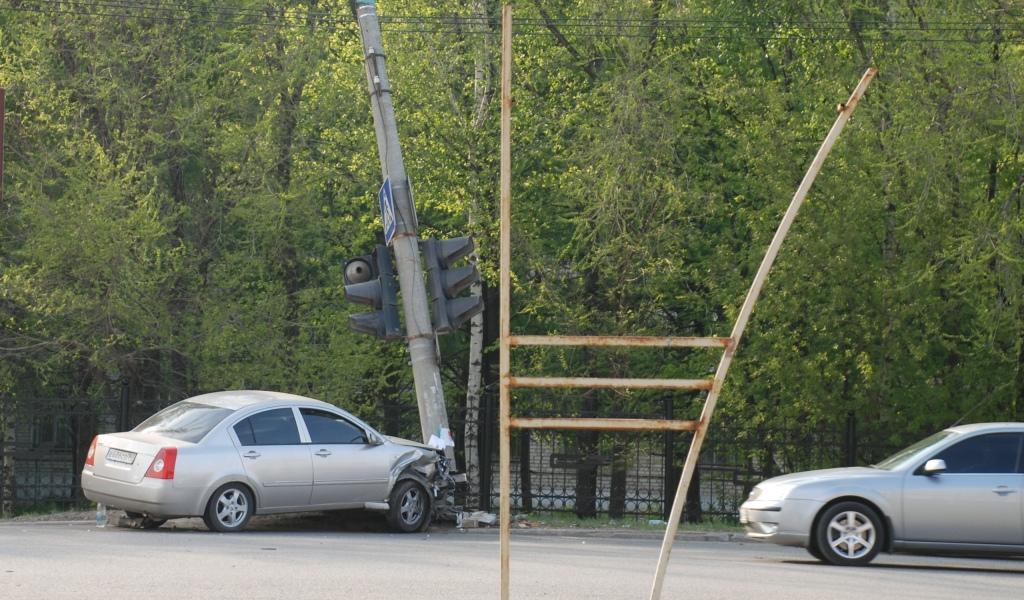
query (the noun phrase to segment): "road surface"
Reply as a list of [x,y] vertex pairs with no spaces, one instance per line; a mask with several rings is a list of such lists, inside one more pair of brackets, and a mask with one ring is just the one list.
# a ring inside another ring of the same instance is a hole
[[[147,531],[108,527],[101,530],[88,523],[0,523],[0,600],[228,599],[441,600],[496,598],[498,589],[498,537],[494,531],[461,533],[450,529],[409,535],[331,527],[272,527],[235,534],[211,534],[197,521],[185,521],[183,527]],[[754,543],[678,541],[672,558],[663,595],[665,599],[819,600],[1024,598],[1024,560],[922,557],[881,555],[871,568],[841,568],[822,565],[801,550]],[[654,537],[627,538],[606,534],[588,537],[531,533],[512,536],[512,599],[646,599],[661,540]]]

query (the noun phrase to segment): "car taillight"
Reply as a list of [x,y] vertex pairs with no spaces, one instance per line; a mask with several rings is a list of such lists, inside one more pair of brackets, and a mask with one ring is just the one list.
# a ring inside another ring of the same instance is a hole
[[87,454],[85,462],[85,465],[90,466],[94,466],[95,456],[96,449],[97,445],[98,436],[94,436]]
[[177,453],[177,448],[171,447],[166,447],[159,450],[144,477],[169,480],[174,478]]

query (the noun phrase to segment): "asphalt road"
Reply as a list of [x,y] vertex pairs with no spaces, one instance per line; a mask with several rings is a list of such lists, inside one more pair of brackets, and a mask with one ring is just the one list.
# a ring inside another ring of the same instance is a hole
[[[0,600],[173,599],[408,599],[441,600],[498,598],[498,539],[496,533],[434,530],[428,534],[402,535],[340,527],[319,528],[279,526],[229,535],[206,532],[201,524],[185,523],[184,528],[144,531],[110,527],[101,529],[85,523],[0,523]],[[1003,560],[882,555],[871,568],[835,568],[816,563],[804,551],[754,543],[680,541],[676,544],[662,596],[667,599],[955,599],[1024,598],[1024,560]],[[644,599],[647,595],[660,543],[656,537],[624,538],[602,534],[584,537],[529,532],[512,536],[512,599]]]

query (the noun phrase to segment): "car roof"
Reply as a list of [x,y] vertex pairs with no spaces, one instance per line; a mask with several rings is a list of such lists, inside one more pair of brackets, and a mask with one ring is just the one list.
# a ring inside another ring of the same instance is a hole
[[235,410],[262,405],[274,404],[286,401],[333,407],[333,405],[311,398],[282,392],[255,390],[231,390],[204,394],[186,399],[186,401]]
[[1014,422],[994,422],[990,423],[978,423],[961,425],[948,428],[946,430],[962,434],[970,434],[982,432],[1015,432],[1024,431],[1024,423]]

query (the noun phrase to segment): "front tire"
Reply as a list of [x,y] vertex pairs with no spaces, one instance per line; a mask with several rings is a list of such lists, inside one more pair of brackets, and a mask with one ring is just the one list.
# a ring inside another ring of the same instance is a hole
[[222,486],[215,491],[209,501],[203,518],[208,528],[214,531],[227,533],[240,531],[246,526],[255,510],[255,504],[251,494],[247,487],[238,483],[230,483]]
[[387,515],[387,520],[391,528],[399,532],[408,533],[424,530],[429,524],[431,513],[431,501],[425,489],[417,482],[410,480],[405,480],[397,483],[391,493]]
[[815,531],[815,540],[818,550],[826,562],[839,566],[863,566],[869,564],[881,549],[883,538],[882,522],[875,510],[863,503],[855,501],[847,501],[838,503],[824,511],[817,520]]

